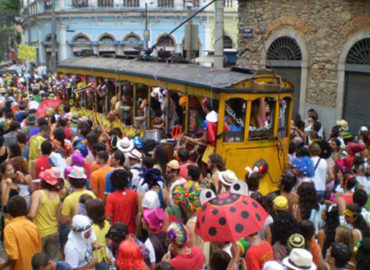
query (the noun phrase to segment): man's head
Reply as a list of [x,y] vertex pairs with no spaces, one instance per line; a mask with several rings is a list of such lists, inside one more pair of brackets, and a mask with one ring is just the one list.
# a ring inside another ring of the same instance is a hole
[[350,259],[351,257],[351,253],[349,248],[346,244],[339,242],[333,242],[330,247],[327,251],[326,258],[327,263],[329,263],[330,267],[330,269],[344,268]]
[[189,158],[189,153],[187,149],[183,147],[181,148],[179,148],[178,152],[177,150],[177,154],[181,162],[186,162]]
[[18,196],[18,195],[9,199],[7,206],[7,211],[9,212],[10,216],[14,218],[17,217],[24,216],[28,213],[26,201],[22,196]]
[[200,177],[201,173],[201,169],[198,166],[194,165],[189,165],[187,168],[187,175],[188,179],[194,181],[198,181]]
[[103,166],[104,165],[108,162],[108,160],[109,156],[107,152],[103,151],[99,151],[97,154],[97,158],[96,160],[98,164]]
[[174,180],[178,178],[179,173],[180,169],[180,165],[178,161],[176,160],[171,160],[171,161],[167,163],[166,168],[166,172],[165,170],[166,177],[170,180]]
[[368,196],[365,190],[361,189],[358,189],[354,192],[353,197],[353,202],[356,203],[362,208],[366,205],[368,198]]
[[130,175],[130,173],[125,170],[121,169],[116,169],[118,170],[114,170],[110,177],[111,183],[114,189],[117,190],[124,190],[127,186],[129,181]]
[[226,170],[225,165],[225,163],[221,155],[217,154],[211,154],[208,159],[208,163],[207,165],[209,170],[217,169],[218,170],[222,171]]
[[308,149],[311,156],[319,156],[321,153],[321,149],[318,143],[313,143],[309,145]]
[[18,131],[16,130],[20,129],[20,123],[17,121],[13,121],[10,123],[9,130],[10,132],[14,131]]
[[54,270],[52,261],[50,259],[46,253],[36,253],[32,258],[31,265],[32,263],[32,269],[35,270]]
[[53,146],[52,145],[49,141],[45,140],[41,145],[41,149],[42,155],[50,155],[52,151]]
[[117,150],[116,151],[115,150],[111,156],[110,161],[110,165],[113,167],[118,167],[123,166],[125,161],[125,157],[123,153],[121,151]]
[[296,177],[288,174],[283,174],[279,183],[279,186],[280,190],[288,193],[291,192],[296,183]]
[[50,131],[50,127],[47,125],[42,125],[40,128],[39,134],[41,134],[39,135],[45,138],[49,136]]
[[118,245],[123,241],[124,241],[127,235],[129,235],[129,230],[127,225],[121,222],[115,222],[111,227],[106,237],[110,239],[113,243],[114,245]]

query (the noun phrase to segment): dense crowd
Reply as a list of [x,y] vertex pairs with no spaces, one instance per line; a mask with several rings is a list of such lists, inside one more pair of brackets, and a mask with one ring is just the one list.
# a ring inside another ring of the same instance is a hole
[[[288,269],[301,270],[370,269],[370,217],[368,197],[370,190],[370,168],[368,158],[370,147],[370,134],[367,126],[362,126],[357,134],[351,134],[346,120],[339,120],[327,136],[315,110],[309,110],[305,120],[298,116],[292,122],[288,169],[279,179],[278,191],[264,195],[259,192],[259,182],[262,176],[257,168],[248,168],[253,164],[239,164],[246,168],[245,179],[240,180],[233,171],[225,167],[225,160],[218,154],[209,154],[207,164],[197,164],[189,159],[189,151],[184,148],[176,149],[172,160],[168,148],[156,141],[125,137],[120,129],[102,130],[86,117],[72,113],[68,105],[62,104],[41,117],[37,115],[42,100],[54,99],[65,82],[41,69],[23,77],[6,74],[0,79],[0,129],[1,221],[1,238],[7,257],[0,261],[0,269],[7,267],[17,270],[68,269],[170,270],[225,269],[271,270]],[[249,220],[253,209],[256,222],[235,223],[238,218]],[[232,239],[225,236],[243,232],[246,227],[250,233]],[[213,223],[227,227],[222,234]],[[229,215],[234,212],[240,213],[240,217]],[[222,207],[227,202],[230,207],[226,210]]]

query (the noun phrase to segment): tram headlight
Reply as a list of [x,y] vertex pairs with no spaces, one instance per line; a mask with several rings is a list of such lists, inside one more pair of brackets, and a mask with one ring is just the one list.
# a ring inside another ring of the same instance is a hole
[[269,169],[267,162],[265,160],[261,159],[259,160],[255,163],[254,167],[257,167],[259,172],[262,176],[266,175],[267,171],[268,173],[268,167]]

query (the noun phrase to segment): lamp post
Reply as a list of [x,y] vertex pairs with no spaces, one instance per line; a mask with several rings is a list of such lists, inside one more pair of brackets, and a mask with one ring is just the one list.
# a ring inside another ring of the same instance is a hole
[[[192,46],[193,42],[192,25],[192,20],[189,20],[189,21],[186,27],[185,39],[186,51],[186,59],[190,61],[193,57],[193,50]],[[193,0],[186,0],[187,15],[188,19],[192,14]]]
[[149,23],[148,20],[148,3],[146,0],[145,5],[145,22],[144,39],[144,48],[146,51],[149,47],[148,42],[149,44],[150,32],[149,34],[148,23]]

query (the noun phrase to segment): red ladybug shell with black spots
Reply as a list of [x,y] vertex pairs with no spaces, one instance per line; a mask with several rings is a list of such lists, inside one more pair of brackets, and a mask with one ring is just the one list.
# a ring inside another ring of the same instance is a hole
[[245,182],[239,180],[234,182],[229,191],[216,195],[211,189],[206,189],[201,192],[200,198],[202,206],[198,214],[195,229],[195,233],[201,237],[205,241],[217,242],[232,241],[236,241],[242,238],[263,230],[265,221],[268,216],[268,214],[259,203],[247,195],[248,193],[248,189]]

